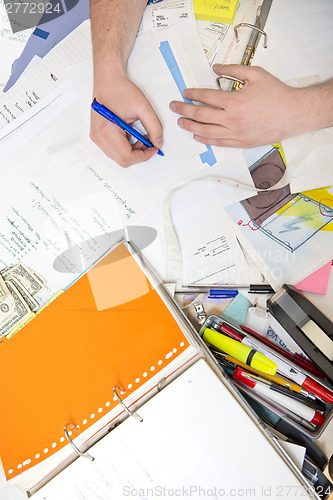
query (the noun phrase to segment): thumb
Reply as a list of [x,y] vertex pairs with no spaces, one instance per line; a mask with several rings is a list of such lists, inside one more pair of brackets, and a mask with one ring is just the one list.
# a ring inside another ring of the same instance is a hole
[[214,64],[213,67],[214,72],[218,75],[222,75],[231,76],[240,80],[247,81],[251,79],[254,74],[255,68],[243,65],[233,64],[221,65],[223,64]]
[[147,133],[151,142],[155,146],[159,149],[163,146],[163,128],[161,123],[152,107],[149,102],[147,102],[143,113],[139,118]]

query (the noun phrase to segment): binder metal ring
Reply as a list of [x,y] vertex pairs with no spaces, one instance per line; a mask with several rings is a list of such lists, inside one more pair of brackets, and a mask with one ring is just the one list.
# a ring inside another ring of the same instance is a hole
[[136,413],[131,411],[124,403],[117,392],[117,389],[121,391],[125,392],[123,388],[119,386],[114,386],[113,389],[114,394],[116,398],[122,407],[128,415],[135,418],[141,422],[143,421],[143,418],[139,415]]
[[239,42],[239,38],[238,33],[240,27],[248,27],[259,32],[264,35],[264,42],[263,44],[264,48],[267,48],[267,35],[265,31],[255,25],[248,23],[241,23],[235,26],[234,27],[235,37],[237,42]]
[[225,79],[230,80],[234,82],[236,82],[242,85],[245,85],[245,81],[238,79],[238,78],[226,75],[220,75],[220,76],[216,78],[219,88],[222,89],[221,82],[220,84],[220,79]]
[[86,452],[84,453],[77,447],[69,435],[68,430],[67,432],[67,427],[73,428],[75,432],[78,429],[72,424],[66,424],[64,427],[64,431],[66,438],[69,443],[73,448],[78,455],[89,460],[93,461],[95,459],[90,454]]

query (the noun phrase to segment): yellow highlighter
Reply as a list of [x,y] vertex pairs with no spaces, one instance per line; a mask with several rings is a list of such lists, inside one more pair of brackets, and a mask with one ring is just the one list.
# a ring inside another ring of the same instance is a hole
[[260,371],[274,376],[277,370],[277,365],[267,357],[248,346],[243,344],[240,342],[207,327],[201,334],[203,339],[210,344],[214,346],[240,361]]

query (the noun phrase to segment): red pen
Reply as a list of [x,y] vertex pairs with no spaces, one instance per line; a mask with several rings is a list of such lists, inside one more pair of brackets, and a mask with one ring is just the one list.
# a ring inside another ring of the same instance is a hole
[[[320,384],[300,371],[296,371],[296,369],[289,365],[284,361],[271,353],[271,358],[278,366],[278,373],[292,380],[299,385],[318,396],[326,402],[331,404],[333,401],[333,392]],[[226,334],[235,339],[243,343],[246,341],[246,345],[252,345],[252,339],[243,334],[232,326],[224,322],[220,324],[217,322],[210,325],[216,330]],[[262,343],[262,349],[265,350],[264,344],[261,340],[267,340],[260,336],[260,340],[253,340],[253,346],[260,350],[259,347]],[[268,353],[264,354],[269,357]]]
[[279,353],[286,358],[292,361],[297,365],[306,370],[310,373],[320,378],[324,378],[324,376],[320,370],[310,361],[300,356],[296,356],[296,355],[287,351],[268,339],[264,338],[263,336],[251,329],[243,325],[240,325],[240,328],[245,332],[257,339],[264,344],[270,347],[274,350]]
[[[291,353],[282,348],[253,330],[240,324],[240,328],[246,333],[252,336],[264,344],[272,348],[276,352],[277,352],[286,358],[290,360],[313,375],[317,376],[320,378],[324,378],[321,372],[311,363],[310,365],[307,360],[300,359],[299,357],[296,357]],[[234,328],[230,325],[223,323],[220,325],[216,323],[213,327],[220,331],[222,333],[224,333],[237,340],[241,342],[245,336],[240,332]]]
[[296,414],[300,417],[320,427],[325,422],[325,418],[321,413],[299,401],[295,400],[289,396],[283,393],[274,391],[274,387],[270,382],[268,385],[257,380],[249,373],[238,367],[233,374],[232,377],[241,382],[263,398],[266,401],[271,402],[269,401],[275,402],[286,408]]

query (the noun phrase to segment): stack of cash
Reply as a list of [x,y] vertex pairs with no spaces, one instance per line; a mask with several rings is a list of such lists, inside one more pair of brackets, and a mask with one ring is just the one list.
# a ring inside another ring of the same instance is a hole
[[36,312],[39,307],[36,297],[45,287],[46,281],[34,270],[20,262],[12,267],[7,267],[0,271],[0,338],[8,335],[11,331],[28,318],[31,314]]

